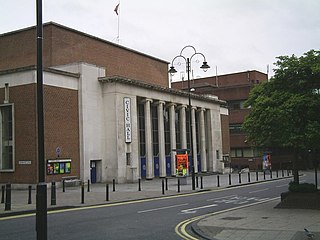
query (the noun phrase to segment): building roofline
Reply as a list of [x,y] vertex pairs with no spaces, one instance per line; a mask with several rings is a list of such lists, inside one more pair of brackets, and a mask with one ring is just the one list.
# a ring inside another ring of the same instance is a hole
[[[140,52],[136,50],[131,49],[120,45],[101,38],[97,37],[81,31],[59,24],[55,22],[50,21],[43,24],[43,27],[50,26],[50,25],[61,28],[74,33],[82,35],[101,42],[106,43],[115,47],[141,55],[164,63],[168,64],[171,62],[166,61],[150,55]],[[5,33],[1,34],[0,33],[0,37],[11,35],[22,32],[31,30],[36,29],[36,26],[30,26],[32,27],[28,27],[20,29]]]
[[[28,71],[34,71],[38,68],[37,67],[36,65],[29,65],[31,66],[27,66],[18,68],[3,70],[0,71],[0,76],[3,75],[16,73]],[[73,73],[61,70],[60,70],[53,68],[46,68],[45,67],[44,72],[48,72],[58,74],[67,76],[72,77],[79,78],[80,76],[80,74],[78,73]]]
[[[163,92],[180,96],[187,97],[189,96],[189,92],[184,91],[171,88],[165,87],[159,85],[147,83],[143,81],[130,79],[125,77],[119,76],[113,76],[109,77],[102,77],[98,78],[99,81],[103,83],[119,83],[136,86],[147,89],[151,89],[156,91]],[[190,93],[190,95],[193,99],[197,99],[216,103],[224,106],[226,105],[226,101],[224,101],[212,96],[195,94],[194,93]]]

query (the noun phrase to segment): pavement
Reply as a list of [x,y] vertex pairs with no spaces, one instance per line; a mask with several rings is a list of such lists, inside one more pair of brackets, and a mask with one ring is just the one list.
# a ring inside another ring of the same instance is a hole
[[[244,207],[237,207],[232,210],[218,212],[207,215],[199,220],[192,223],[191,227],[195,234],[201,239],[226,240],[258,240],[291,240],[316,239],[320,240],[320,210],[315,210],[274,208],[280,203],[280,199],[269,201]],[[191,193],[191,179],[187,178],[187,184],[181,185],[178,191],[177,178],[168,178],[166,181],[162,179],[146,180],[141,180],[140,191],[138,183],[115,184],[109,183],[107,195],[107,184],[96,183],[84,186],[84,197],[82,197],[80,186],[67,186],[64,193],[61,184],[57,185],[56,196],[56,204],[52,206],[51,193],[51,184],[48,184],[47,202],[48,210],[88,206],[152,198],[182,194]],[[35,194],[35,186],[32,186],[31,199],[29,199],[29,193],[25,186],[18,189],[13,185],[11,195],[11,203],[10,210],[5,210],[5,203],[0,203],[0,222],[8,217],[20,214],[30,213],[34,213],[36,208]],[[211,190],[230,186],[228,174],[219,176],[219,181],[216,175],[207,175],[197,179],[196,191],[200,191]],[[249,178],[245,172],[242,177],[240,184],[238,174],[232,174],[232,185],[248,184]],[[275,176],[264,176],[259,173],[259,181],[271,181],[277,179]],[[256,181],[256,173],[251,173],[251,183]],[[305,228],[313,234],[312,238],[308,237],[304,230]]]

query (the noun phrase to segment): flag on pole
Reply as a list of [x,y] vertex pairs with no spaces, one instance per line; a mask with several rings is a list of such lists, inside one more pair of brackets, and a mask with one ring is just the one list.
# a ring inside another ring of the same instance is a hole
[[115,8],[114,10],[117,15],[118,15],[119,4],[121,3],[118,3]]

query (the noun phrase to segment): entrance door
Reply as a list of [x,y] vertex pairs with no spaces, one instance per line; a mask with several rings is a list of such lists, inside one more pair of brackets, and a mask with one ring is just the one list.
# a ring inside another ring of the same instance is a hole
[[91,161],[90,164],[90,177],[91,183],[96,183],[97,181],[97,172],[96,161]]

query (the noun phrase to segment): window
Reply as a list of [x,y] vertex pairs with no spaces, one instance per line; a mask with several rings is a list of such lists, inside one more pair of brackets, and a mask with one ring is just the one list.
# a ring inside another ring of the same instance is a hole
[[165,108],[164,113],[164,124],[165,140],[165,155],[170,155],[171,151],[170,136],[170,123],[169,112],[168,108]]
[[144,109],[144,104],[139,104],[138,107],[139,131],[140,153],[140,156],[145,156],[146,152],[145,134],[145,126]]
[[0,138],[1,144],[0,153],[1,157],[0,162],[0,170],[7,171],[5,170],[10,170],[10,171],[14,170],[14,150],[13,121],[13,105],[9,104],[11,105],[4,105],[0,106],[0,125],[1,123],[0,130]]
[[229,127],[230,134],[238,134],[243,133],[242,126],[242,124],[240,123],[236,123],[234,124],[230,124]]
[[152,124],[152,130],[153,148],[153,154],[154,156],[158,156],[159,152],[159,146],[158,129],[158,115],[157,106],[151,106]]
[[244,104],[245,100],[232,100],[227,102],[228,104],[229,109],[232,110],[245,109]]

